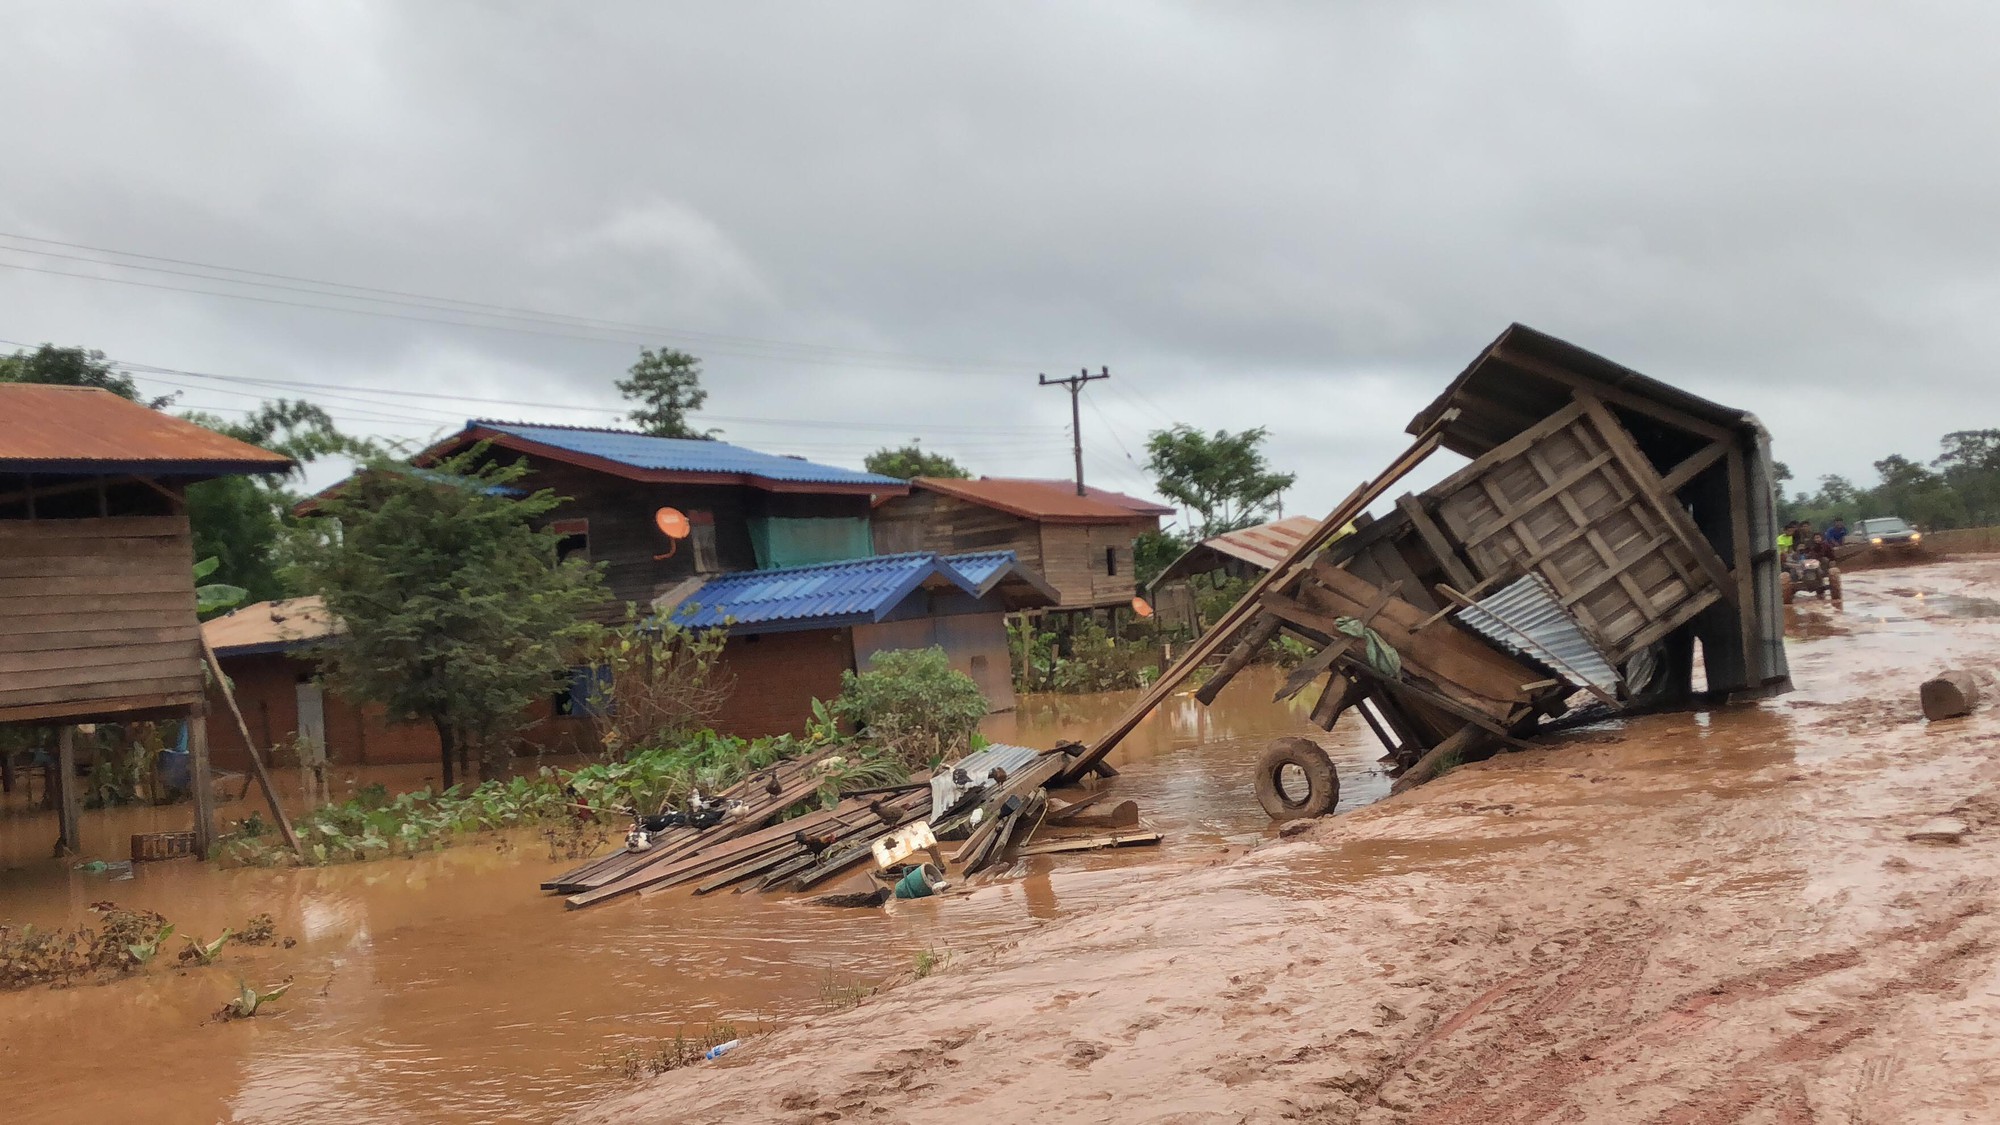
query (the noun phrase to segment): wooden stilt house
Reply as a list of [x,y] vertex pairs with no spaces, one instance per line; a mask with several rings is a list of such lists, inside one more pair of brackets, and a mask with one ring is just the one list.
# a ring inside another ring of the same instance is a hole
[[189,718],[197,848],[205,854],[213,836],[213,812],[207,777],[201,634],[196,615],[191,534],[183,493],[188,484],[224,475],[284,472],[292,467],[290,460],[98,389],[0,383],[0,724],[57,727],[58,760],[51,777],[59,811],[59,849],[75,852],[79,845],[79,790],[72,732],[75,724]]

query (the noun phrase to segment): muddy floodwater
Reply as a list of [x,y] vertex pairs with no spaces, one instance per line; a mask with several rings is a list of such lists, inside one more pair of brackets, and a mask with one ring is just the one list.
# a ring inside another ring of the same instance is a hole
[[[841,912],[765,895],[661,893],[573,912],[535,889],[540,880],[572,865],[531,831],[484,839],[429,856],[302,870],[220,869],[184,859],[96,875],[47,860],[55,824],[16,792],[0,812],[0,922],[44,926],[89,923],[88,904],[105,899],[162,912],[185,933],[208,937],[269,912],[295,948],[228,948],[217,967],[189,970],[161,966],[108,985],[0,993],[0,1099],[9,1121],[288,1122],[545,1121],[629,1085],[614,1067],[619,1055],[717,1022],[752,1031],[841,1006],[881,981],[909,971],[921,951],[964,957],[1011,941],[1048,920],[1129,897],[1137,870],[1211,863],[1266,836],[1270,828],[1248,785],[1248,763],[1272,736],[1308,730],[1303,709],[1269,702],[1279,676],[1253,668],[1209,710],[1182,696],[1167,704],[1110,759],[1123,773],[1117,784],[1168,837],[1161,848],[1029,858],[963,896]],[[1110,695],[1025,698],[1019,710],[988,721],[992,739],[1038,745],[1095,735],[1129,704],[1131,692]],[[82,831],[92,857],[123,860],[130,833],[186,828],[187,807],[86,811]],[[1387,792],[1360,727],[1332,737],[1348,807]],[[205,1023],[242,980],[266,985],[293,978],[291,994],[253,1022]],[[427,771],[411,768],[339,775],[338,783],[416,787]]]

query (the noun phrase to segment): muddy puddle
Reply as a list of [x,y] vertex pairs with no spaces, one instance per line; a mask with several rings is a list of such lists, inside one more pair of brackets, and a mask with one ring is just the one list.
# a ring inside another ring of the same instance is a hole
[[[0,808],[0,922],[49,926],[89,921],[88,904],[101,899],[160,911],[187,933],[208,938],[259,913],[271,913],[293,949],[228,949],[217,967],[187,971],[159,966],[111,985],[0,994],[0,1096],[15,1121],[132,1119],[134,1091],[144,1091],[146,1121],[310,1122],[336,1114],[343,1122],[545,1121],[627,1085],[615,1068],[620,1055],[722,1022],[746,1032],[849,1004],[879,982],[911,971],[921,953],[973,958],[1054,918],[1123,901],[1160,873],[1217,860],[1271,831],[1248,786],[1248,763],[1271,737],[1308,730],[1304,709],[1269,702],[1280,676],[1253,668],[1208,710],[1181,696],[1159,711],[1111,759],[1123,773],[1116,783],[1169,838],[1161,848],[1031,858],[961,894],[874,910],[831,910],[781,898],[724,893],[695,900],[683,890],[571,912],[535,889],[539,880],[572,866],[531,831],[483,840],[430,856],[308,870],[220,870],[181,860],[93,874],[47,860],[54,820],[17,793]],[[1094,735],[1126,707],[1131,695],[1025,698],[1021,710],[989,720],[988,737],[1037,745]],[[86,810],[85,850],[99,859],[123,860],[131,833],[186,829],[186,807]],[[1325,738],[1342,771],[1344,808],[1375,799],[1387,791],[1369,745],[1347,729]],[[254,1022],[205,1023],[242,979],[265,985],[293,977],[293,993]],[[336,786],[423,784],[423,768],[342,773]],[[225,806],[224,815],[242,815],[260,799]]]

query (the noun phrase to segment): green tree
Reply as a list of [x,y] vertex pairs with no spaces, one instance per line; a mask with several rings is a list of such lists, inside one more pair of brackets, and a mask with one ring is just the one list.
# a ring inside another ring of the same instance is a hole
[[1259,523],[1270,515],[1281,492],[1295,483],[1296,474],[1271,472],[1261,448],[1268,432],[1261,427],[1236,433],[1220,430],[1210,436],[1183,424],[1151,433],[1148,440],[1148,465],[1162,494],[1200,514],[1200,539]]
[[1932,463],[1941,471],[1946,482],[1962,499],[1970,524],[1990,525],[2000,521],[2000,428],[1950,432],[1941,439],[1942,454]]
[[562,501],[547,489],[522,497],[514,486],[529,472],[525,462],[492,462],[483,444],[421,470],[380,457],[373,459],[336,494],[322,500],[312,550],[300,552],[295,572],[304,587],[320,591],[345,632],[329,651],[328,678],[349,697],[382,705],[392,716],[429,721],[440,737],[444,784],[453,785],[455,758],[476,752],[483,777],[496,777],[511,753],[510,736],[524,724],[529,704],[556,691],[581,643],[597,631],[582,616],[607,598],[598,569],[578,560],[556,561],[557,535],[535,523]]
[[[218,560],[217,581],[244,588],[250,601],[272,600],[296,593],[284,581],[280,555],[291,510],[301,497],[291,487],[294,477],[273,473],[262,477],[228,476],[190,485],[186,495],[196,556]],[[364,459],[378,452],[374,443],[342,434],[322,408],[306,401],[279,400],[266,403],[240,421],[230,422],[202,413],[186,414],[187,419],[247,443],[282,453],[303,466],[325,456],[340,455]]]
[[[0,356],[0,382],[31,383],[104,389],[134,402],[143,402],[134,379],[117,371],[100,351],[71,347],[61,348],[45,343],[32,352],[18,351],[8,356]],[[172,396],[145,403],[157,409],[170,402]]]
[[700,359],[690,354],[672,349],[642,349],[640,357],[629,369],[629,378],[617,381],[617,388],[626,398],[640,405],[627,415],[646,433],[660,437],[711,440],[718,431],[698,431],[689,424],[688,416],[702,407],[708,395],[700,383]]
[[1134,576],[1136,585],[1143,590],[1170,564],[1195,543],[1193,539],[1170,530],[1141,533],[1136,539],[1134,545]]
[[923,477],[963,479],[971,477],[971,473],[948,456],[922,450],[918,439],[913,439],[911,443],[901,448],[882,448],[868,455],[864,460],[864,468],[869,472],[905,480]]

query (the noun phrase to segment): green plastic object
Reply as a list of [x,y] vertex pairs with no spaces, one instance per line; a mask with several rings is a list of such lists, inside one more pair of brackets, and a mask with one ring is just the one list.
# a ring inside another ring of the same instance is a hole
[[913,899],[931,896],[935,892],[937,877],[936,869],[931,864],[921,864],[905,874],[896,884],[894,892],[896,899]]

